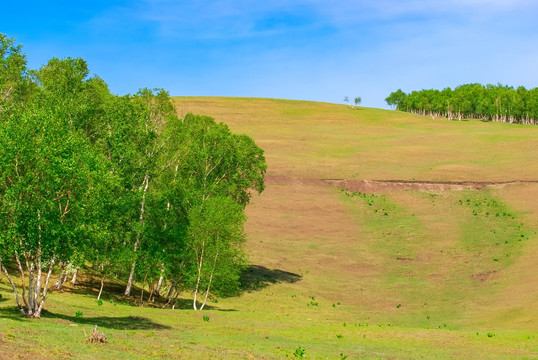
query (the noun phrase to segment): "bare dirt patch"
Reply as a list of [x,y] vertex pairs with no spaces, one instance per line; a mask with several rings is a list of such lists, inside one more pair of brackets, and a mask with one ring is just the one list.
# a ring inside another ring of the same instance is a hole
[[423,181],[393,180],[363,180],[341,179],[324,179],[324,181],[334,187],[344,189],[351,192],[374,193],[379,193],[397,191],[404,191],[408,190],[415,191],[447,191],[452,190],[456,191],[467,190],[478,190],[486,188],[501,188],[516,185],[523,183],[538,183],[538,181],[519,181],[497,182],[472,182],[468,181],[462,182],[445,182]]
[[472,275],[472,278],[482,283],[486,282],[490,277],[496,273],[496,271],[490,271],[486,272],[475,274]]

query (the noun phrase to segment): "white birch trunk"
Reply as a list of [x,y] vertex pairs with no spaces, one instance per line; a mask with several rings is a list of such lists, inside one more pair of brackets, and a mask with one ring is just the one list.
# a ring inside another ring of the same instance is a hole
[[71,284],[74,285],[76,284],[78,272],[79,271],[78,267],[75,271],[71,280]]
[[[41,300],[38,307],[35,312],[34,311],[33,317],[38,318],[40,317],[43,307],[45,301],[47,296],[48,287],[52,272],[55,260],[55,256],[53,255],[45,281],[44,287],[42,291]],[[40,291],[40,289],[39,288],[38,291],[38,296]]]
[[21,313],[25,316],[27,316],[27,314],[25,310],[20,301],[16,287],[6,268],[4,267],[2,263],[2,259],[0,257],[0,270],[3,271],[6,276],[12,287],[17,305]]
[[101,284],[99,293],[97,299],[98,300],[100,300],[101,295],[103,290],[105,277],[104,275],[101,280]]
[[197,307],[197,297],[199,290],[199,286],[201,278],[201,270],[203,265],[204,255],[204,244],[202,244],[202,248],[199,262],[197,267],[198,273],[196,287],[195,286],[193,305],[194,310],[198,310]]
[[[200,308],[201,311],[204,307],[207,301],[214,273],[215,272],[218,255],[219,254],[218,249],[215,255],[213,266],[210,276],[208,284],[206,291],[204,300]],[[218,235],[217,237],[217,243],[218,241]]]
[[[149,184],[149,176],[147,173],[144,178],[143,185],[143,192],[140,213],[139,220],[140,224],[143,224],[144,220],[145,202],[145,198],[146,194]],[[130,296],[134,275],[135,268],[136,264],[136,257],[131,266],[131,270],[129,276],[126,288],[123,296]],[[141,235],[140,230],[137,234],[134,245],[133,250],[136,256],[138,246],[140,241]]]

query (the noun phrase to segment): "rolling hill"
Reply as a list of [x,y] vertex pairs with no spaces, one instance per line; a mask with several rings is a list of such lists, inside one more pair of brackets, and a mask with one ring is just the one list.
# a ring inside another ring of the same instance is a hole
[[[538,355],[538,260],[538,127],[473,121],[451,121],[399,112],[322,103],[273,99],[178,97],[173,99],[180,115],[190,112],[210,115],[236,132],[249,135],[264,149],[268,164],[266,190],[247,207],[247,247],[251,265],[244,276],[245,290],[239,297],[212,300],[209,311],[200,312],[131,306],[113,295],[110,283],[107,300],[101,307],[95,304],[96,279],[87,278],[84,284],[50,296],[48,314],[40,321],[22,320],[14,310],[6,280],[0,277],[0,358],[139,358],[241,358],[376,359],[496,359],[531,358]],[[89,331],[96,323],[108,336],[110,342],[102,347],[84,343],[83,329]],[[84,317],[73,316],[79,310]]]

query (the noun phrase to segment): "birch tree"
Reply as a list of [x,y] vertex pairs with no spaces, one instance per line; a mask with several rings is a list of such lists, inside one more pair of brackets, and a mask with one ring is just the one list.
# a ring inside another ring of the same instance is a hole
[[239,277],[246,264],[246,260],[242,248],[245,238],[243,230],[243,225],[246,219],[241,205],[235,202],[231,197],[222,196],[210,197],[198,206],[194,207],[189,213],[188,246],[189,256],[195,261],[191,264],[196,268],[191,273],[191,279],[194,289],[193,309],[202,310],[206,304],[212,287],[218,293],[229,295],[237,290],[239,283]]
[[[212,288],[216,290],[228,288],[228,293],[237,288],[238,278],[243,261],[239,244],[243,241],[243,209],[249,202],[253,192],[263,192],[266,163],[262,151],[249,136],[232,134],[226,125],[216,123],[213,118],[206,116],[187,114],[183,120],[170,128],[167,152],[169,159],[167,168],[168,205],[171,209],[185,214],[188,225],[184,254],[178,257],[179,265],[185,269],[186,273],[183,279],[194,294],[193,308],[197,308],[199,293],[204,293],[203,307]],[[181,227],[180,222],[175,225]]]
[[[40,317],[47,295],[48,286],[55,263],[60,261],[68,263],[79,243],[89,238],[88,230],[91,226],[96,197],[103,181],[104,169],[102,159],[93,150],[86,137],[69,126],[67,119],[57,117],[53,109],[30,106],[23,112],[13,116],[0,127],[0,204],[1,220],[0,229],[2,241],[1,250],[2,270],[12,285],[17,303],[21,313],[29,317]],[[21,278],[22,295],[21,298],[5,265],[8,261],[15,265]]]

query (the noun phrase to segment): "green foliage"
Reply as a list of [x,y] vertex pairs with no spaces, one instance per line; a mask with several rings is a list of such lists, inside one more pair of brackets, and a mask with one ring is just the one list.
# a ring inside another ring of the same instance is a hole
[[528,90],[521,86],[516,89],[500,84],[494,85],[466,84],[457,87],[453,90],[449,88],[442,90],[428,90],[414,91],[408,94],[403,93],[400,89],[390,94],[385,100],[389,106],[395,106],[397,110],[426,115],[446,117],[450,119],[455,118],[471,118],[513,123],[536,124],[538,119],[538,88]]
[[30,90],[30,86],[26,79],[27,75],[26,62],[26,57],[22,52],[22,45],[16,45],[14,39],[0,33],[0,122],[4,116],[12,111],[16,106],[20,106]]
[[295,350],[293,354],[295,358],[302,359],[304,359],[305,358],[306,350],[304,347],[298,346]]
[[406,97],[406,94],[400,89],[397,90],[397,91],[390,94],[385,100],[389,106],[392,106],[399,110],[401,110],[400,104],[404,105],[403,104]]
[[243,225],[245,221],[244,208],[250,199],[251,191],[263,191],[266,166],[262,151],[249,136],[232,134],[225,124],[216,124],[212,118],[190,114],[180,120],[166,90],[143,88],[134,95],[121,97],[110,94],[107,84],[97,76],[89,77],[90,71],[86,62],[79,58],[52,59],[38,70],[27,71],[25,57],[11,39],[0,33],[0,259],[15,260],[27,265],[30,278],[51,270],[55,260],[78,268],[89,263],[103,276],[130,276],[153,283],[161,276],[175,280],[178,287],[195,284],[220,295],[232,295],[238,292],[240,273],[247,262],[241,245],[244,241]]
[[188,265],[192,270],[188,273],[192,276],[190,286],[196,287],[196,282],[202,289],[211,286],[214,293],[225,296],[236,294],[240,285],[240,274],[245,267],[246,263],[241,247],[245,240],[245,236],[243,232],[243,224],[246,219],[241,206],[229,197],[218,196],[209,198],[203,203],[189,211],[189,225],[187,234],[188,244],[187,257]]

